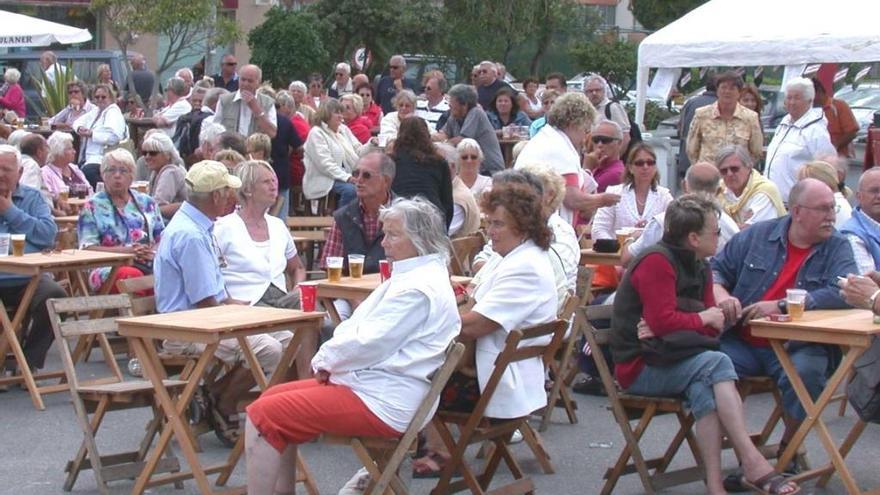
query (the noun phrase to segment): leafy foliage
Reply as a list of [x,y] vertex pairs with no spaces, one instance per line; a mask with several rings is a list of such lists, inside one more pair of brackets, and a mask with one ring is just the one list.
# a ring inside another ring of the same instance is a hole
[[657,30],[676,20],[695,8],[705,3],[708,0],[631,0],[631,9],[636,20],[644,27],[649,30]]
[[632,84],[635,78],[637,69],[637,46],[632,43],[616,39],[611,41],[601,40],[578,44],[572,51],[572,56],[584,70],[601,74],[610,83],[615,99],[622,99],[626,91]]
[[[37,74],[31,74],[31,78],[34,82],[39,92],[43,110],[45,115],[51,116],[56,114],[68,105],[67,88],[67,83],[76,78],[71,60],[63,67],[56,63],[54,69],[54,79],[49,78],[44,71],[39,70]],[[39,106],[31,105],[34,108]]]
[[286,87],[291,80],[304,76],[308,73],[324,69],[332,63],[321,35],[318,18],[310,12],[285,10],[277,7],[269,10],[263,24],[252,30],[248,37],[248,43],[251,50],[251,61],[262,68],[264,81],[271,81],[274,85]]

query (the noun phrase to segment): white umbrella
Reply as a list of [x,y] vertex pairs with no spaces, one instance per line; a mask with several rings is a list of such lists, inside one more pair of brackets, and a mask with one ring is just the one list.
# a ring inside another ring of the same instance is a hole
[[81,29],[32,17],[0,10],[0,23],[3,27],[3,31],[0,35],[0,47],[14,47],[47,46],[53,43],[69,44],[85,42],[91,40],[92,36],[87,29]]

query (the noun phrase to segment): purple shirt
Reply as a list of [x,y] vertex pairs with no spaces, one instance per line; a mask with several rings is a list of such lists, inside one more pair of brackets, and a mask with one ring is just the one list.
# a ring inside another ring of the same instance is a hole
[[618,159],[603,166],[601,165],[596,168],[593,172],[593,176],[598,185],[597,192],[604,193],[607,187],[613,185],[617,185],[621,183],[624,171],[624,163]]

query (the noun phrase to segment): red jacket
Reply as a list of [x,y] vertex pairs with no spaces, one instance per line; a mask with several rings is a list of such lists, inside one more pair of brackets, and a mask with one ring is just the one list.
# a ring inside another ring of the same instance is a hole
[[5,96],[0,97],[0,106],[6,109],[14,111],[21,119],[26,118],[26,105],[23,91],[19,83],[11,84]]
[[[291,181],[291,186],[301,186],[303,181],[304,172],[303,153],[303,146],[295,150],[291,155],[290,161]],[[294,113],[291,119],[294,129],[304,143],[308,136],[310,129],[309,123],[298,113]]]

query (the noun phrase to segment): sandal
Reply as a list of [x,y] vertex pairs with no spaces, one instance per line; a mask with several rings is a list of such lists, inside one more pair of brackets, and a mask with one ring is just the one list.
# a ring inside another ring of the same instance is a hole
[[[771,472],[754,481],[749,481],[744,474],[741,478],[742,485],[752,490],[765,495],[793,495],[800,492],[800,487],[795,483],[784,476],[772,470]],[[785,491],[781,490],[786,486],[794,487],[794,491]]]
[[240,435],[239,424],[239,419],[237,414],[226,416],[216,406],[216,402],[212,397],[208,403],[209,413],[207,416],[208,423],[213,430],[216,436],[225,447],[230,448],[234,447]]
[[[439,478],[444,468],[449,460],[442,455],[436,452],[428,452],[425,456],[416,459],[412,462],[413,478],[418,479],[435,478]],[[452,476],[460,476],[459,469]]]

